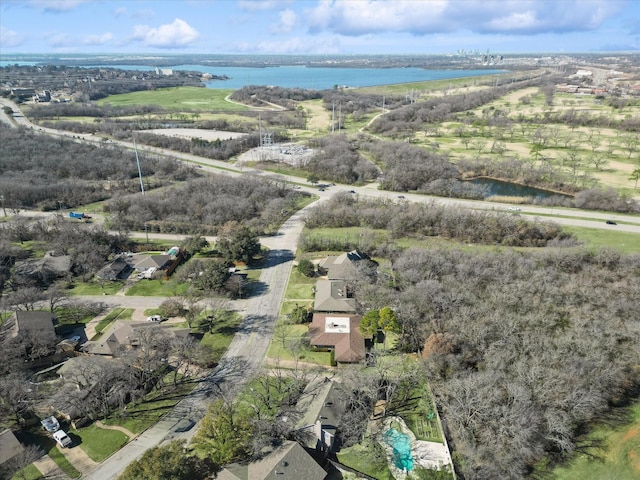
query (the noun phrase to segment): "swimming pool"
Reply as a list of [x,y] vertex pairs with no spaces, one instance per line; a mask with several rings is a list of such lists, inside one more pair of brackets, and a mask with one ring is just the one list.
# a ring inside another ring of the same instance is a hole
[[383,436],[384,441],[393,448],[393,461],[395,466],[400,469],[407,472],[412,470],[414,464],[411,452],[411,442],[409,436],[391,427]]

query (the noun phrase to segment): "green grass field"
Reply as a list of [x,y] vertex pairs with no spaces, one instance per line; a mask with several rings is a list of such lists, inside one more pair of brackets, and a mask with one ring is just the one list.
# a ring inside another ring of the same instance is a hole
[[[173,407],[192,389],[194,384],[185,384],[179,384],[176,388],[170,387],[161,391],[155,390],[147,395],[146,399],[141,403],[135,404],[128,404],[126,411],[121,411],[115,412],[108,418],[102,421],[107,425],[118,425],[123,427],[135,434],[142,432],[159,421],[162,416],[170,412]],[[165,382],[170,382],[174,374],[170,373],[165,380]]]
[[99,101],[99,105],[109,104],[115,106],[150,105],[156,105],[163,108],[179,111],[243,111],[248,110],[248,107],[229,102],[224,99],[234,90],[218,89],[211,89],[195,87],[177,87],[163,89],[135,92],[125,94],[113,95]]
[[169,297],[183,294],[187,290],[188,286],[187,284],[182,284],[172,280],[152,279],[145,279],[137,282],[128,289],[126,293],[127,296],[165,296]]
[[118,292],[122,287],[124,283],[116,281],[96,282],[91,281],[89,282],[85,282],[75,281],[72,285],[69,291],[70,294],[75,296],[88,295],[101,295],[103,294],[112,295]]
[[574,235],[589,248],[595,249],[605,247],[612,248],[626,254],[633,253],[637,253],[640,249],[640,235],[627,232],[616,231],[614,226],[608,230],[580,227],[572,227],[566,226],[563,230]]
[[[79,430],[70,430],[69,434],[74,440],[91,459],[99,463],[103,461],[126,444],[129,438],[126,434],[116,430],[103,429],[95,425],[91,425]],[[79,442],[73,437],[79,438]]]
[[599,448],[591,447],[576,454],[567,466],[556,468],[553,472],[553,478],[557,480],[637,480],[640,476],[640,403],[636,403],[628,412],[629,423],[623,426],[613,427],[604,426],[596,428],[587,438],[585,442],[601,441],[603,445]]
[[[241,316],[234,312],[227,312],[227,314],[221,318],[214,324],[212,329],[204,334],[201,340],[200,345],[209,349],[211,353],[210,362],[217,362],[222,356],[227,349],[233,338],[242,320]],[[197,325],[196,328],[202,328],[202,325]]]
[[22,469],[13,476],[10,480],[38,480],[44,477],[38,469],[32,463],[26,467]]
[[131,319],[134,309],[130,308],[121,308],[119,307],[114,309],[108,314],[96,325],[95,329],[97,336],[101,334],[111,323],[117,320]]

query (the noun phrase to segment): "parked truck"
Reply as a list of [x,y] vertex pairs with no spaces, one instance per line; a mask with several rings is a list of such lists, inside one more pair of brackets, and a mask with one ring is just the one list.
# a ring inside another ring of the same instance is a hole
[[62,430],[56,430],[58,431],[54,432],[52,436],[59,445],[64,448],[69,447],[72,445],[72,441],[70,437]]
[[84,213],[80,212],[70,212],[69,215],[70,218],[82,220],[88,220],[92,218],[88,215]]

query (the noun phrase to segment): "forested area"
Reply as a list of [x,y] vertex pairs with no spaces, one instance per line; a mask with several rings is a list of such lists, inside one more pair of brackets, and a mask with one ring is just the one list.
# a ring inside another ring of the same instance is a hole
[[358,152],[357,145],[344,135],[319,138],[310,142],[310,147],[314,149],[315,153],[304,169],[321,179],[348,184],[363,183],[374,180],[379,174],[378,168]]
[[[456,113],[463,112],[476,108],[503,96],[510,92],[530,86],[538,86],[539,80],[515,82],[493,88],[475,91],[464,94],[449,95],[443,98],[437,97],[414,103],[398,108],[377,119],[370,127],[373,133],[394,136],[404,132],[413,132],[424,129],[424,124],[438,123],[456,118]],[[552,86],[555,79],[547,77],[544,82]]]
[[[0,132],[2,139],[0,146],[0,187],[5,208],[36,208],[47,210],[70,208],[106,199],[118,193],[128,193],[139,190],[138,172],[134,154],[112,144],[91,144],[64,138],[39,135],[30,130],[10,128],[1,123]],[[197,170],[192,166],[164,157],[149,155],[141,162],[142,173],[145,179],[156,187],[197,177]]]
[[234,224],[239,223],[259,233],[270,232],[293,213],[304,194],[292,189],[288,185],[247,175],[237,178],[219,175],[194,180],[142,196],[119,196],[105,203],[104,211],[112,216],[112,227],[125,232],[132,229],[143,230],[147,227],[152,231],[167,233],[196,233],[204,235],[214,235],[219,233],[221,228],[230,223]]
[[[355,199],[352,195],[346,193],[336,195],[330,200],[315,207],[305,218],[305,226],[310,229],[325,227],[337,228],[344,227],[358,227],[388,230],[394,238],[408,237],[419,238],[438,236],[467,243],[494,244],[510,246],[524,246],[571,245],[576,243],[571,236],[563,233],[560,227],[552,223],[526,220],[519,216],[504,212],[476,211],[427,203],[392,203],[382,200]],[[314,247],[304,238],[302,242],[306,249],[314,250]],[[335,248],[320,248],[320,250],[331,250]]]
[[[69,280],[74,277],[89,278],[104,265],[110,254],[128,247],[129,243],[127,239],[121,236],[111,234],[99,228],[88,225],[78,228],[78,224],[69,222],[66,218],[56,217],[35,221],[26,217],[3,225],[0,229],[0,294],[9,278],[12,290],[31,287],[41,289],[49,285],[60,276]],[[53,251],[55,256],[70,255],[69,272],[52,274],[45,268],[22,272],[14,269],[16,262],[30,258],[31,252],[21,246],[26,242],[34,242],[46,251]],[[31,292],[33,298],[29,302],[34,302],[39,299]]]
[[512,251],[475,252],[437,248],[430,250],[411,249],[393,258],[394,288],[390,288],[387,277],[377,283],[360,285],[357,292],[358,303],[368,309],[391,305],[397,313],[397,321],[403,330],[397,347],[406,351],[421,351],[430,384],[438,400],[452,446],[457,469],[467,479],[520,479],[528,475],[544,455],[560,461],[576,449],[576,436],[614,407],[625,405],[639,390],[640,323],[640,255],[622,255],[611,250],[553,249],[525,253]]
[[276,104],[289,109],[295,109],[297,106],[297,102],[322,98],[323,93],[322,91],[297,88],[286,88],[274,86],[245,86],[235,91],[234,91],[230,98],[235,101],[254,106],[262,107],[266,106],[270,103]]

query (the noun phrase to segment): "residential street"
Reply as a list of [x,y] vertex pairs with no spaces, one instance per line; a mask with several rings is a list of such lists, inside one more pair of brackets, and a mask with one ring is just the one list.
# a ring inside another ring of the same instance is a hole
[[[272,237],[271,248],[259,279],[266,289],[245,302],[246,309],[243,322],[219,365],[199,386],[194,392],[179,403],[172,412],[151,428],[142,434],[100,465],[96,470],[86,477],[95,480],[113,480],[133,461],[148,449],[167,440],[178,438],[190,439],[197,430],[197,425],[189,431],[179,434],[173,431],[178,421],[185,418],[197,421],[201,419],[211,398],[211,392],[214,396],[218,385],[232,393],[239,389],[260,365],[265,357],[284,295],[298,240],[302,229],[305,212],[311,205],[298,212],[283,224],[276,236]],[[90,298],[112,302],[120,306],[139,306],[143,303],[158,305],[165,298],[149,297],[104,296]]]

